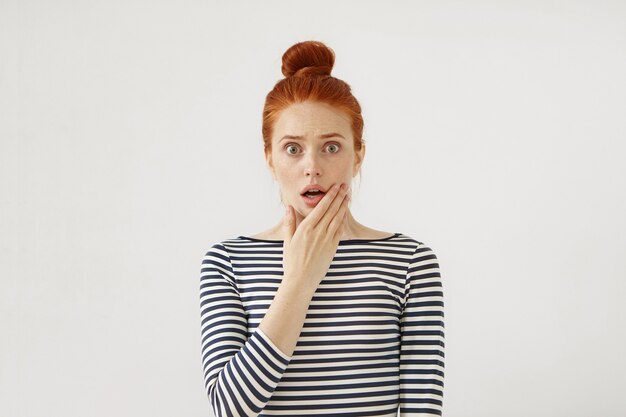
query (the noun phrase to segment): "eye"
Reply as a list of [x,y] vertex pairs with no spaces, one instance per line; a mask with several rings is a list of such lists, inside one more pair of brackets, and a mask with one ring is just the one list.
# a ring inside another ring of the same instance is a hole
[[339,149],[338,144],[333,143],[328,145],[330,146],[328,147],[333,146],[337,148],[337,151],[333,152],[330,153],[337,153]]
[[[290,143],[286,145],[284,149],[288,151],[286,152],[291,155],[292,155],[296,154],[294,152],[290,152],[290,149],[296,149],[296,153],[297,151],[297,145],[294,143]],[[329,152],[331,153],[337,153],[339,150],[339,144],[335,143],[332,143],[326,146],[328,147],[326,148],[333,147],[337,149],[334,151]]]

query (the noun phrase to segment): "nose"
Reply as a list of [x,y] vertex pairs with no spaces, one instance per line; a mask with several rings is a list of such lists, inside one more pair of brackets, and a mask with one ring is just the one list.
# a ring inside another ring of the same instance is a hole
[[317,160],[315,156],[310,156],[305,163],[305,175],[308,176],[320,176],[321,174],[321,167]]

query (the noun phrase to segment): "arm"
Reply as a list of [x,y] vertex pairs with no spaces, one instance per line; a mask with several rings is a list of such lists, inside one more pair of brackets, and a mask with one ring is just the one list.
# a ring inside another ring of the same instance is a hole
[[442,282],[437,258],[432,249],[420,242],[416,249],[408,269],[404,302],[401,318],[400,392],[400,417],[410,417],[442,415],[444,378],[444,304]]
[[248,339],[247,334],[247,319],[234,277],[228,253],[223,245],[218,243],[212,246],[206,254],[202,262],[200,286],[201,328],[201,343],[205,390],[216,417],[229,416],[245,417],[258,416],[267,403],[285,371],[292,356],[285,354],[259,327]]
[[279,286],[271,304],[258,327],[275,343],[278,348],[288,356],[292,357],[304,323],[315,289],[306,284],[304,280],[290,279],[283,279]]

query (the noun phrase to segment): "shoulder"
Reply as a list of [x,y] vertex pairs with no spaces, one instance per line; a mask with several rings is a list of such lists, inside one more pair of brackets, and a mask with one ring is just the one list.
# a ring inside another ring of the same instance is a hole
[[423,295],[428,293],[435,292],[441,292],[442,285],[438,259],[430,245],[406,235],[402,235],[406,241],[411,243],[410,247],[405,278],[405,290],[403,304],[405,306],[409,297],[415,297],[419,294]]
[[205,251],[205,256],[229,257],[233,247],[235,247],[241,242],[239,238],[229,238],[225,239],[211,243],[209,243],[208,247]]
[[407,250],[411,250],[411,253],[415,253],[420,247],[425,245],[423,241],[418,240],[411,236],[403,233],[399,233],[399,235],[394,239],[407,248]]
[[407,242],[407,251],[410,252],[409,267],[408,273],[414,272],[415,268],[429,264],[437,264],[438,260],[437,256],[431,245],[422,241],[405,234],[401,234],[399,237],[403,238],[403,242]]
[[223,259],[226,261],[230,262],[228,251],[224,241],[219,241],[221,242],[216,242],[208,245],[210,246],[205,251],[204,258],[205,262],[208,258],[214,258]]
[[224,279],[234,286],[236,282],[231,261],[230,254],[228,247],[228,239],[210,244],[209,248],[206,250],[201,263],[201,280],[211,282],[216,279],[220,280]]
[[415,253],[427,251],[433,251],[432,247],[428,244],[421,240],[417,240],[417,239],[409,235],[401,233],[398,238],[402,238],[405,242],[410,242],[415,250]]
[[417,285],[421,287],[441,286],[441,274],[439,260],[432,247],[427,243],[419,241],[415,241],[416,245],[415,249],[412,254],[408,265],[406,277],[407,279],[407,285]]
[[229,239],[226,239],[209,244],[208,249],[205,250],[202,262],[203,267],[206,266],[218,267],[232,272],[231,256],[233,243],[236,244],[238,238],[233,238]]

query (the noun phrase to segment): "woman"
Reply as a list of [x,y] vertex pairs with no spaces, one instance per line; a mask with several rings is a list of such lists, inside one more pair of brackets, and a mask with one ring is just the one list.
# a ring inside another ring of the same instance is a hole
[[330,75],[334,62],[334,52],[320,42],[308,41],[295,44],[284,53],[282,71],[285,76],[267,96],[263,113],[263,135],[267,165],[280,188],[286,214],[277,225],[255,236],[240,236],[214,244],[202,259],[200,298],[201,302],[202,356],[206,392],[216,416],[397,416],[411,416],[442,415],[444,376],[444,302],[438,260],[431,248],[405,234],[379,231],[356,222],[349,209],[351,179],[358,173],[366,150],[362,139],[363,121],[360,107],[346,83]]

